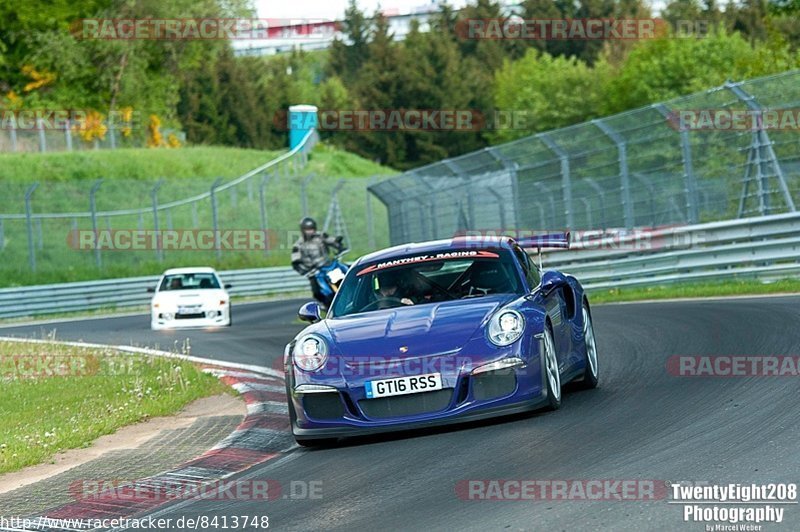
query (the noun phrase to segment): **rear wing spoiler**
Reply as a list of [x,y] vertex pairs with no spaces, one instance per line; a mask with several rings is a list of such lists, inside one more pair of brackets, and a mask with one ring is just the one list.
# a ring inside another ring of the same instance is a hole
[[551,248],[560,249],[568,249],[570,244],[570,232],[564,232],[562,233],[554,233],[521,238],[516,242],[523,248],[536,249],[538,250]]
[[539,270],[543,271],[542,256],[541,249],[568,249],[570,244],[570,233],[568,232],[547,234],[521,238],[517,242],[521,248],[536,249],[538,256]]

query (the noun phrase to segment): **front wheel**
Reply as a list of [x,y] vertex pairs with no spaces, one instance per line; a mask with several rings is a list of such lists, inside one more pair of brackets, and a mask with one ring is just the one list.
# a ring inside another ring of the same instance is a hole
[[592,389],[598,386],[599,379],[597,350],[596,343],[591,316],[587,305],[585,301],[582,307],[583,319],[583,334],[585,346],[585,369],[583,377],[580,384],[583,389]]
[[561,383],[555,347],[549,327],[545,327],[543,335],[543,350],[541,355],[544,360],[544,364],[545,382],[547,394],[547,410],[557,410],[561,405]]

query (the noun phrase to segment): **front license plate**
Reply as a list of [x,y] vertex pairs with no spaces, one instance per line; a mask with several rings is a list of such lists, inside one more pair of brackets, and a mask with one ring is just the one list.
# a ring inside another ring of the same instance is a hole
[[370,381],[365,382],[366,398],[376,398],[417,393],[443,389],[440,373],[422,375],[402,377]]
[[179,306],[178,309],[178,314],[195,314],[200,312],[200,307],[198,306]]

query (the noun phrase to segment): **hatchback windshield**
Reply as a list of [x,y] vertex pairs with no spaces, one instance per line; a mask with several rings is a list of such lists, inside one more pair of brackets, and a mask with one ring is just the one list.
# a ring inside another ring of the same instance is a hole
[[358,266],[355,275],[348,275],[341,288],[332,309],[332,316],[339,317],[351,314],[376,310],[509,293],[521,294],[524,289],[516,271],[512,256],[505,250],[480,251],[470,250],[406,256],[386,261]]
[[187,273],[183,274],[166,275],[162,281],[159,290],[162,291],[198,289],[219,289],[220,285],[216,277],[213,273]]

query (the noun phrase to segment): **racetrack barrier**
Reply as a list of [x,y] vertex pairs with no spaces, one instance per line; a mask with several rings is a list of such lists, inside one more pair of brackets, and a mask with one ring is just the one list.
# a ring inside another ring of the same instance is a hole
[[[575,275],[588,290],[633,286],[659,285],[691,280],[717,280],[725,278],[753,278],[767,280],[800,275],[800,213],[781,214],[685,226],[600,233],[586,233],[567,250],[547,253],[543,259],[544,269],[556,269]],[[158,276],[142,277],[0,289],[0,318],[5,318],[110,308],[121,308],[148,305],[152,294],[147,293],[147,287],[155,287]],[[257,296],[308,290],[308,281],[288,267],[267,268],[224,271],[219,272],[223,282],[233,285],[229,292],[233,296]]]

